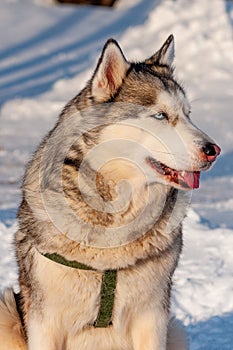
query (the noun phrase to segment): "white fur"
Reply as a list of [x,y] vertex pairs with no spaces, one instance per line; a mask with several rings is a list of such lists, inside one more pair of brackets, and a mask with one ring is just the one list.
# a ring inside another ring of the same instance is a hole
[[[116,312],[114,316],[116,323],[115,327],[96,329],[92,327],[81,329],[86,321],[92,322],[98,311],[98,305],[96,301],[100,292],[101,278],[100,274],[96,272],[82,271],[63,266],[48,260],[37,252],[37,275],[42,285],[45,298],[43,312],[30,313],[28,350],[93,350],[132,350],[160,350],[164,349],[171,350],[187,350],[184,333],[174,321],[169,323],[168,330],[168,347],[166,347],[167,337],[167,321],[160,302],[160,286],[165,280],[158,280],[158,272],[152,262],[148,262],[148,266],[142,266],[132,274],[124,270],[119,272],[116,296]],[[0,350],[26,350],[26,345],[23,336],[20,321],[18,316],[12,291],[8,290],[5,295],[5,299],[0,302]],[[132,285],[133,291],[132,295],[127,295],[127,307],[125,307],[125,293],[128,289],[128,285]],[[148,303],[147,294],[157,296]],[[150,283],[154,273],[157,277],[156,283]],[[144,275],[143,285],[137,277]],[[150,274],[146,273],[149,268]],[[145,285],[147,290],[144,294]]]
[[[113,319],[115,328],[103,329],[95,329],[91,327],[83,330],[83,326],[87,323],[92,323],[98,314],[98,301],[101,285],[101,274],[97,272],[72,269],[50,261],[37,252],[37,269],[36,274],[39,282],[43,289],[43,295],[47,298],[44,300],[43,317],[40,316],[40,312],[34,313],[30,316],[29,333],[29,350],[62,350],[62,344],[66,344],[66,340],[68,336],[68,344],[64,346],[68,350],[92,350],[93,348],[101,350],[129,349],[140,350],[161,350],[166,348],[167,332],[167,318],[164,312],[161,301],[161,285],[165,284],[164,275],[159,276],[156,265],[151,261],[147,262],[134,271],[124,270],[118,272],[118,279]],[[132,294],[128,294],[129,286],[132,286]],[[125,301],[126,293],[127,293],[127,304]],[[147,293],[143,293],[146,287]]]
[[[133,342],[135,350],[139,350],[162,349],[154,344],[150,344],[151,335],[155,331],[150,329],[150,325],[154,324],[152,313],[142,314],[132,322],[132,334],[123,334],[110,327],[105,329],[103,328],[96,329],[92,328],[86,329],[79,333],[73,334],[71,338],[69,335],[67,342],[63,343],[63,339],[66,334],[63,325],[59,324],[51,317],[53,312],[57,312],[57,307],[48,310],[48,318],[49,322],[43,322],[40,320],[32,320],[30,327],[29,349],[38,350],[54,349],[59,350],[75,350],[79,349],[84,350],[116,350],[131,350]],[[5,297],[1,296],[0,307],[0,350],[26,350],[28,349],[23,336],[21,325],[17,311],[12,290],[8,289],[5,293]],[[173,318],[168,325],[168,335],[167,350],[187,350],[188,346],[187,337],[182,329]],[[53,343],[54,339],[53,335],[55,330],[56,336],[60,333],[60,343],[58,338],[57,343]],[[67,329],[72,328],[70,322],[71,318],[67,317],[66,322]],[[127,314],[122,325],[124,327],[127,320]],[[166,336],[165,334],[162,341],[165,342]],[[160,320],[159,325],[162,325]]]

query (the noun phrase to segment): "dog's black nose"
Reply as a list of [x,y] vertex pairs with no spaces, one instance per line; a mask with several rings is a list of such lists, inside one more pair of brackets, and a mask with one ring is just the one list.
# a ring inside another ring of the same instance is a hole
[[213,162],[220,153],[221,151],[220,147],[215,144],[209,143],[207,143],[202,149],[206,156],[208,161]]

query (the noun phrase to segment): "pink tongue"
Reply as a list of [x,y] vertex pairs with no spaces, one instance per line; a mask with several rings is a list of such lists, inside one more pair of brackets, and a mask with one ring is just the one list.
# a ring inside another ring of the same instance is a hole
[[185,172],[185,174],[183,176],[183,181],[192,189],[198,188],[199,186],[200,172]]

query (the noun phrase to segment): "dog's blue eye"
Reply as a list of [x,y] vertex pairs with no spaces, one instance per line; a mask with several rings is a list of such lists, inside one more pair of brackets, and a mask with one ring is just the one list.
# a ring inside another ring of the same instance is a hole
[[158,120],[162,120],[167,119],[167,114],[163,112],[158,112],[160,113],[156,113],[152,115],[152,117]]

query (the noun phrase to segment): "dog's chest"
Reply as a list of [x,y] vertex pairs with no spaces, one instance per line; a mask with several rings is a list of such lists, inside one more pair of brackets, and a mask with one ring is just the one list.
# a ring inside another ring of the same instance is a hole
[[[101,301],[102,281],[102,273],[94,271],[87,271],[79,270],[58,264],[42,256],[38,256],[39,262],[37,266],[36,274],[41,286],[42,299],[44,302],[44,307],[48,307],[52,310],[51,319],[53,312],[57,323],[59,318],[66,324],[70,324],[71,319],[73,323],[74,332],[88,325],[93,325],[98,316]],[[170,271],[172,268],[170,259],[164,258],[145,261],[134,267],[117,271],[117,277],[116,288],[114,298],[112,321],[120,327],[122,319],[128,318],[133,315],[136,311],[146,307],[153,307],[165,300],[168,289]]]

